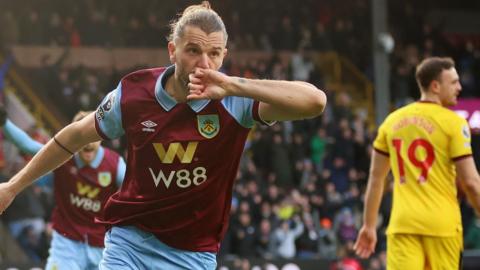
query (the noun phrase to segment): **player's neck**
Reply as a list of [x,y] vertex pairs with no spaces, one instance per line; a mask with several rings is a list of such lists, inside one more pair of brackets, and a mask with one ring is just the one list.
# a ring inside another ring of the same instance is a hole
[[423,102],[435,103],[441,105],[442,105],[440,99],[437,95],[426,93],[422,93],[421,98],[420,96],[420,101]]
[[181,81],[175,79],[175,76],[170,76],[172,77],[168,78],[165,86],[165,91],[178,103],[183,103],[187,102],[187,99],[188,91],[187,87],[182,84]]

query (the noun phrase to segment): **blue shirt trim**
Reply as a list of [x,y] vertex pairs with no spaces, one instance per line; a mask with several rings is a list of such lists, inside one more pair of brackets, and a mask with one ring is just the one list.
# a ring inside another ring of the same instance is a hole
[[253,118],[253,107],[254,103],[253,99],[242,97],[232,96],[228,96],[221,100],[221,102],[224,107],[235,120],[241,125],[246,128],[252,128],[255,122]]
[[122,136],[125,132],[122,125],[121,98],[122,91],[122,87],[121,82],[114,91],[112,91],[106,96],[98,107],[96,113],[96,122],[100,130],[107,138],[112,139],[118,138]]
[[[120,156],[118,161],[117,168],[117,175],[116,180],[117,188],[121,186],[123,182],[126,170],[126,164],[123,158],[121,157]],[[89,166],[94,169],[98,169],[104,157],[105,153],[105,149],[101,146],[100,146],[94,159]],[[78,154],[74,155],[74,159],[77,169],[78,167],[80,169],[88,165],[86,163],[82,161]]]
[[[89,164],[88,165],[92,168],[97,169],[102,161],[105,153],[104,148],[100,146],[95,157],[91,163]],[[74,156],[74,160],[77,168],[81,169],[82,168],[86,166],[87,166],[87,164],[81,160],[79,154],[75,154]]]

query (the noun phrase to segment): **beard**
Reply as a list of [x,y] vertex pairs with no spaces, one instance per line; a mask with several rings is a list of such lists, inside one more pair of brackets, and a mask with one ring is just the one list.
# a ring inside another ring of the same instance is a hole
[[188,87],[189,81],[188,76],[186,77],[182,77],[184,76],[180,77],[180,82],[183,89],[187,89]]
[[178,77],[178,79],[182,88],[186,89],[188,87],[189,79],[189,73],[184,70],[180,70]]

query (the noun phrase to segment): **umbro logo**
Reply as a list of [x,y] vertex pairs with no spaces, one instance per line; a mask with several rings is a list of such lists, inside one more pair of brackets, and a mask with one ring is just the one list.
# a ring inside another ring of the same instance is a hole
[[149,132],[155,132],[155,129],[153,127],[157,126],[157,124],[150,120],[146,120],[148,121],[145,121],[141,123],[144,127],[143,129],[142,127],[142,131]]

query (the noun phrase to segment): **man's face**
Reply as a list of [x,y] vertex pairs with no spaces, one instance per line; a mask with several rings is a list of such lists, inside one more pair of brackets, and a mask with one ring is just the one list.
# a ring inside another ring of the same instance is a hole
[[175,76],[186,86],[188,83],[188,75],[193,72],[195,68],[202,68],[218,70],[222,64],[227,51],[225,47],[225,38],[222,32],[213,32],[209,34],[206,33],[197,27],[191,26],[186,26],[184,32],[183,37],[178,38],[175,42],[169,42],[168,47],[171,62],[176,64]]
[[459,76],[455,68],[452,68],[447,70],[443,70],[440,75],[439,82],[439,97],[441,102],[443,106],[453,106],[457,104],[457,98],[462,88],[459,80]]
[[94,159],[97,153],[99,147],[101,143],[99,140],[98,142],[96,142],[90,143],[86,145],[78,152],[79,156],[84,163],[90,164]]

